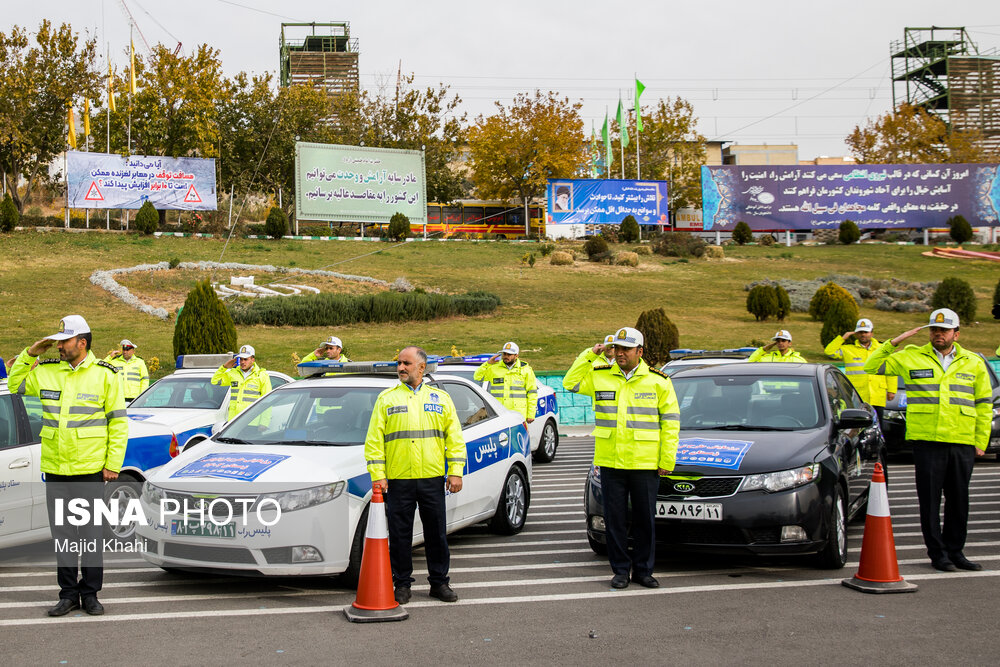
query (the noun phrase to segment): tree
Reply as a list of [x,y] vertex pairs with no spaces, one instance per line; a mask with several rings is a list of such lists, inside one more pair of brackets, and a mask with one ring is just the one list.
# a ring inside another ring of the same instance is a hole
[[979,132],[966,132],[950,129],[944,121],[920,107],[903,103],[895,110],[867,122],[864,129],[857,125],[845,140],[853,157],[860,163],[870,164],[949,163],[970,163],[986,161],[986,155],[978,142],[980,138]]
[[844,331],[849,331],[854,327],[859,315],[857,304],[853,299],[840,299],[833,302],[823,318],[824,323],[820,333],[821,344],[824,348],[835,338],[842,335]]
[[778,315],[779,306],[776,292],[769,285],[759,284],[753,287],[749,292],[746,301],[746,308],[748,312],[754,316],[756,321],[766,321],[769,317]]
[[479,198],[524,201],[543,195],[548,178],[572,178],[582,173],[588,162],[579,102],[571,103],[568,98],[559,98],[555,92],[544,94],[537,90],[534,94],[520,93],[508,108],[497,102],[497,114],[485,117],[480,115],[468,134],[472,179]]
[[643,359],[651,366],[655,368],[669,360],[669,351],[679,347],[679,334],[677,326],[671,321],[662,307],[641,312],[635,327],[644,337],[643,354]]
[[159,222],[159,214],[151,202],[147,200],[142,205],[136,215],[134,221],[134,226],[137,231],[149,235],[154,233],[157,229]]
[[195,287],[188,295],[178,317],[174,332],[173,343],[174,357],[184,354],[217,354],[237,350],[237,336],[235,326],[229,312],[218,298],[208,279],[197,283]]
[[394,90],[383,89],[374,94],[367,91],[350,91],[335,98],[331,105],[338,121],[333,128],[333,142],[338,143],[424,151],[428,201],[448,203],[467,194],[466,175],[463,169],[451,167],[460,159],[460,146],[465,140],[465,114],[457,112],[462,100],[456,95],[450,97],[450,89],[445,84],[419,89],[413,86],[414,78],[412,74],[399,80]]
[[288,219],[283,210],[276,206],[271,208],[267,217],[265,224],[265,233],[273,239],[280,240],[288,231]]
[[957,313],[960,321],[970,325],[975,321],[976,309],[976,302],[974,290],[968,282],[959,278],[949,277],[940,282],[931,299],[932,309],[949,308]]
[[861,233],[856,223],[850,220],[845,220],[840,223],[838,233],[838,238],[841,243],[847,245],[855,243],[860,239]]
[[974,235],[971,225],[961,214],[948,219],[946,223],[949,227],[949,233],[951,238],[958,244],[966,243],[972,239]]
[[815,292],[810,302],[809,309],[809,313],[813,320],[820,321],[825,321],[826,314],[835,302],[843,300],[849,300],[857,305],[852,295],[842,287],[834,282],[828,282]]
[[[701,207],[701,166],[705,163],[706,147],[706,138],[697,131],[698,120],[694,113],[694,106],[684,98],[668,98],[658,101],[649,113],[644,106],[642,110],[643,133],[636,135],[634,118],[630,118],[628,131],[633,140],[638,136],[640,142],[640,162],[642,175],[647,178],[664,179],[669,182],[668,193],[670,210],[688,206]],[[626,151],[624,158],[626,178],[631,178],[636,173],[635,152]]]
[[610,258],[610,252],[608,243],[602,235],[595,234],[587,238],[584,244],[584,249],[590,261],[595,262],[604,260]]
[[22,27],[14,26],[8,35],[0,32],[0,133],[0,169],[17,210],[21,213],[37,187],[59,179],[61,175],[57,172],[50,175],[49,167],[57,155],[67,147],[66,121],[68,105],[84,97],[95,98],[100,87],[95,65],[96,39],[82,41],[66,22],[56,29],[49,20],[43,20],[33,38]]
[[732,232],[733,241],[739,245],[743,245],[752,241],[753,237],[752,231],[748,224],[743,221],[738,221]]
[[628,215],[623,220],[619,229],[619,236],[621,241],[627,243],[633,243],[640,240],[640,231],[639,226],[636,220],[632,215]]
[[7,193],[0,204],[0,232],[9,233],[13,231],[19,220],[20,216],[10,194],[11,193]]
[[779,321],[783,321],[791,312],[791,303],[789,294],[781,285],[775,284],[772,287],[777,303],[776,317]]
[[411,233],[411,224],[409,218],[401,212],[397,212],[392,215],[386,230],[386,236],[390,239],[396,241],[401,241],[409,237]]

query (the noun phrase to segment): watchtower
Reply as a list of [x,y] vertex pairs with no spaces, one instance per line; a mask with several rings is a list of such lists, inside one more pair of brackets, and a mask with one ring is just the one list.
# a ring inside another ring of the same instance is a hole
[[995,49],[981,53],[969,37],[964,27],[932,27],[921,28],[905,27],[903,41],[893,41],[890,46],[894,107],[906,103],[921,107],[939,117],[948,124],[949,130],[963,131],[978,130],[981,135],[981,144],[985,151],[995,156],[1000,154],[1000,58]]
[[350,26],[349,22],[314,23],[282,23],[280,42],[280,86],[311,85],[323,88],[330,97],[359,90],[359,73],[358,62],[359,50],[358,39],[350,37]]

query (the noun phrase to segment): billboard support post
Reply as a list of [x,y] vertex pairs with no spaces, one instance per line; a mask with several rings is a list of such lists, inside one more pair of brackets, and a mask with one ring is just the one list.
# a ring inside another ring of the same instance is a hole
[[525,224],[525,236],[530,238],[530,216],[528,203],[530,201],[526,195],[524,198]]

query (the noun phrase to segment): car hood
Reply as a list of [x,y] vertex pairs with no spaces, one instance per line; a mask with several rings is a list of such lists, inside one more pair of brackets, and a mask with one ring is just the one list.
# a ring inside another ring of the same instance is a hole
[[221,444],[209,440],[183,452],[176,458],[157,469],[149,476],[149,481],[162,488],[179,491],[190,490],[204,491],[207,485],[217,492],[243,492],[250,486],[256,487],[267,486],[269,490],[306,488],[328,482],[344,480],[351,476],[344,473],[356,474],[365,470],[362,446],[335,447],[331,446],[253,445]]
[[827,446],[828,430],[823,428],[796,431],[739,431],[717,430],[681,430],[678,451],[678,463],[674,471],[679,473],[711,475],[748,474],[778,471],[808,464],[818,459]]
[[211,425],[215,422],[218,410],[198,409],[147,409],[137,408],[127,410],[130,437],[138,437],[166,432],[178,433],[193,427]]

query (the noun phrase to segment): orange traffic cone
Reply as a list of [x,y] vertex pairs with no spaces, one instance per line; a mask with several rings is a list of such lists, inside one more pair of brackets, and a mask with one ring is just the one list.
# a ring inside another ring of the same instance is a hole
[[353,604],[344,608],[344,612],[350,622],[368,622],[401,621],[408,619],[408,612],[395,601],[388,546],[388,530],[383,498],[379,487],[374,487],[370,506],[356,600]]
[[867,513],[858,572],[850,579],[841,580],[843,585],[867,593],[892,593],[915,592],[918,585],[907,582],[900,576],[894,541],[884,472],[880,463],[876,463],[872,480],[870,486]]

